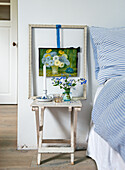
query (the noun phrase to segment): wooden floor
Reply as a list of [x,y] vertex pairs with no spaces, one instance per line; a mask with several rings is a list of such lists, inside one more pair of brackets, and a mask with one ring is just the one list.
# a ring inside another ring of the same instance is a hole
[[85,151],[77,151],[75,154],[75,165],[70,165],[70,155],[68,154],[44,154],[42,158],[42,164],[39,166],[36,165],[36,159],[37,151],[20,151],[16,150],[16,146],[17,146],[16,142],[17,136],[17,106],[15,105],[0,105],[0,170],[31,170],[41,169],[44,170],[62,170],[60,169],[66,170],[64,169],[70,170],[68,169],[75,170],[97,170],[95,164],[93,160],[85,156]]

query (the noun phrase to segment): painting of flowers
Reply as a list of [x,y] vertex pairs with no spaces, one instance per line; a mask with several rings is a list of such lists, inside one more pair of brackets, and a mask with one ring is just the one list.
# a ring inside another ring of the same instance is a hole
[[76,77],[77,75],[77,56],[78,52],[77,48],[39,48],[39,76],[43,76],[43,65],[46,64],[46,76],[50,77],[55,76],[57,77],[63,75],[61,74],[71,75],[72,77]]

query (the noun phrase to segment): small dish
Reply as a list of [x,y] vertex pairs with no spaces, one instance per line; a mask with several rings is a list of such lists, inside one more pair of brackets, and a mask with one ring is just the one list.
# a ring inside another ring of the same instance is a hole
[[53,100],[54,99],[50,96],[47,96],[47,98],[38,97],[35,99],[39,102],[49,102]]

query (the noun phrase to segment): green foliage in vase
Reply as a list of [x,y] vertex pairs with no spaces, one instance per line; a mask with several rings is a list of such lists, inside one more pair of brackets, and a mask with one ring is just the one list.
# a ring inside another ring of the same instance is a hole
[[52,80],[51,78],[53,86],[59,86],[61,90],[62,89],[66,90],[72,88],[70,87],[75,87],[77,84],[78,83],[82,84],[80,85],[86,84],[87,80],[83,79],[85,78],[80,78],[76,80],[74,79],[68,78],[72,76],[71,75],[67,75],[69,76],[66,75],[64,76],[59,77],[61,78],[57,77],[53,77]]

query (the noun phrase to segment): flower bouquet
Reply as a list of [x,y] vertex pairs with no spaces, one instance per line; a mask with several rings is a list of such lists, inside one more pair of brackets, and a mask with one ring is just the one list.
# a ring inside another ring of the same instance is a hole
[[46,64],[46,67],[51,67],[52,69],[52,74],[58,74],[58,68],[63,68],[66,64],[66,66],[70,65],[70,62],[69,62],[67,54],[65,54],[65,52],[61,50],[57,51],[59,52],[52,51],[52,49],[48,49],[47,51],[46,49],[46,53],[43,55],[42,62],[44,64]]
[[52,80],[51,78],[53,86],[58,86],[61,88],[59,89],[64,89],[65,93],[64,91],[64,101],[70,101],[71,99],[70,94],[70,90],[71,88],[76,86],[78,82],[82,85],[85,84],[86,84],[87,80],[83,79],[85,78],[80,78],[76,80],[74,79],[69,79],[70,74],[68,77],[67,75],[63,77],[62,75],[60,78],[53,77]]

